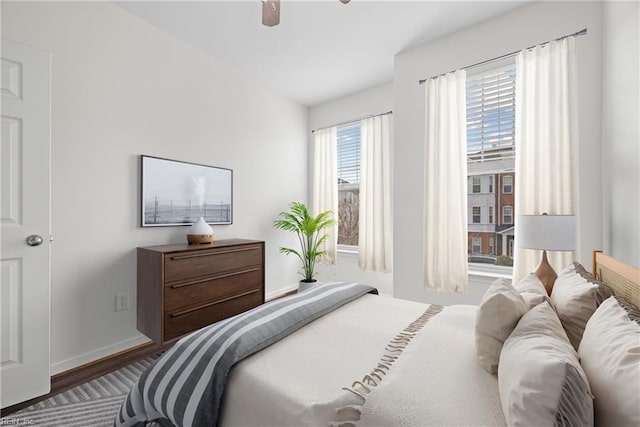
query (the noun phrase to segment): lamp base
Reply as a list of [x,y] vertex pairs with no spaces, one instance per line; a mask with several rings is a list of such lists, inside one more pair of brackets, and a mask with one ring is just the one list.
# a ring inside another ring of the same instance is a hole
[[542,259],[535,271],[535,273],[538,278],[542,283],[549,296],[551,295],[554,283],[557,278],[557,275],[551,266],[548,262],[546,250],[543,252]]

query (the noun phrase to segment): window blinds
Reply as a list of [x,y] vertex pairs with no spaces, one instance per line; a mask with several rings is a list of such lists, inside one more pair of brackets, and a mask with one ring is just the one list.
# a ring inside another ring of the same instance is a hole
[[360,124],[359,122],[355,124],[343,126],[338,128],[337,133],[337,168],[338,184],[358,184],[360,180]]
[[511,161],[515,158],[514,139],[515,115],[515,65],[492,70],[476,76],[468,76],[466,88],[467,106],[467,159],[469,163],[481,163],[491,161]]

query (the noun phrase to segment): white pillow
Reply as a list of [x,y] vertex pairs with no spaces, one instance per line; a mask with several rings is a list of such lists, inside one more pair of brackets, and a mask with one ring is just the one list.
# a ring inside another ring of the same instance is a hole
[[551,295],[552,302],[572,345],[577,350],[586,324],[601,302],[612,295],[611,290],[605,285],[594,278],[578,263],[574,262],[565,268],[558,276],[554,284]]
[[547,292],[544,286],[535,273],[530,273],[522,279],[514,286],[517,291],[524,292],[535,293],[543,295],[548,296]]
[[538,293],[526,292],[519,292],[528,306],[530,310],[530,308],[534,307],[543,302],[547,302],[553,306],[550,299],[547,295],[542,295]]
[[496,374],[501,350],[504,342],[522,316],[529,308],[522,295],[512,287],[506,279],[500,278],[493,282],[484,294],[476,314],[475,337],[476,351],[480,365],[489,373]]
[[588,383],[577,356],[553,308],[547,303],[542,303],[528,311],[521,319],[503,346],[498,369],[499,392],[504,415],[509,426],[593,426],[593,402]]
[[603,302],[591,317],[586,326],[579,349],[580,358],[595,397],[595,419],[598,425],[622,427],[629,426],[640,426],[640,310],[620,297],[612,297]]

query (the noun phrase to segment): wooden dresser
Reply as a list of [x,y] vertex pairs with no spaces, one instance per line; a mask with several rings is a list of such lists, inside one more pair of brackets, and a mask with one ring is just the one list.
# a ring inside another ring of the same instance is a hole
[[142,247],[137,249],[137,329],[159,344],[167,343],[181,336],[210,324],[245,311],[264,303],[265,282],[264,255],[264,242],[240,239],[218,240],[206,245],[191,245],[183,244]]

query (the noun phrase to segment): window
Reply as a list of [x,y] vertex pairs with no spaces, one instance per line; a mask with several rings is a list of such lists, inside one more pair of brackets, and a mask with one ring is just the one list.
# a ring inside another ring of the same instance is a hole
[[511,175],[507,175],[503,177],[503,193],[507,194],[511,194],[513,191],[513,178]]
[[358,246],[359,196],[360,168],[360,123],[340,126],[337,131],[337,166],[338,188],[338,245]]
[[477,224],[479,224],[481,221],[481,207],[477,206],[474,206],[472,209],[472,223]]
[[480,254],[481,252],[481,237],[477,236],[474,236],[472,239],[472,253],[475,254]]
[[[503,62],[501,66],[491,69],[468,74],[466,84],[467,142],[467,164],[471,187],[468,196],[468,205],[471,212],[471,223],[469,229],[470,254],[487,256],[473,259],[489,261],[491,256],[508,255],[509,248],[505,239],[513,234],[513,180],[515,165],[515,146],[514,142],[515,124],[515,64]],[[487,214],[488,223],[482,223],[481,205],[488,209]],[[503,177],[509,176],[510,184],[506,188],[510,192],[505,195]],[[486,185],[483,194],[482,182]],[[497,268],[503,273],[504,267]],[[482,268],[485,272],[486,264]]]
[[479,176],[473,176],[472,179],[472,192],[475,193],[480,193],[481,191],[481,177]]
[[503,209],[503,224],[513,224],[513,211],[512,206],[504,206]]

